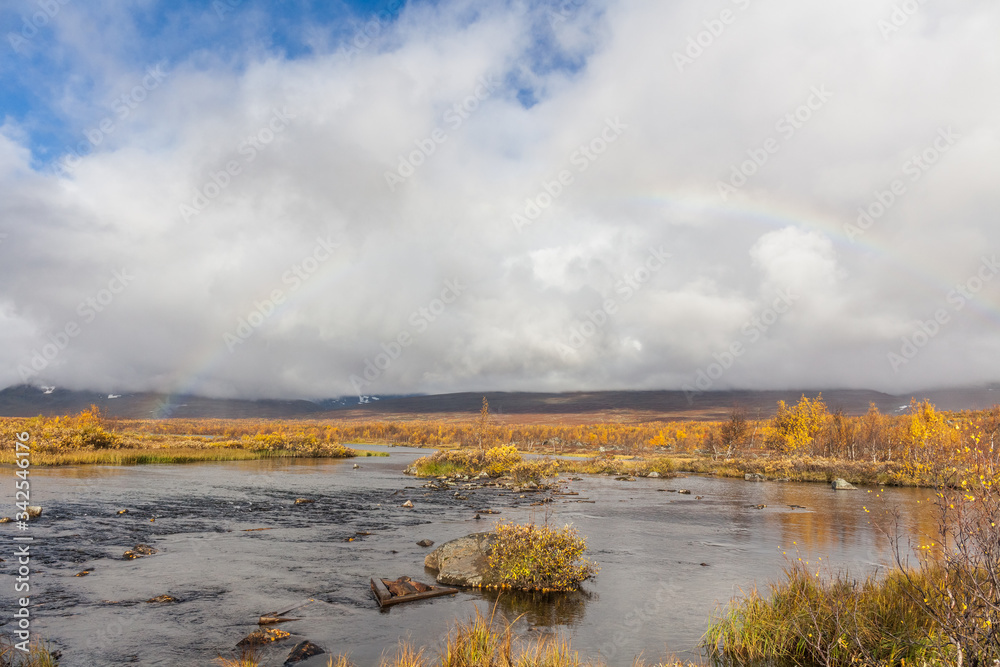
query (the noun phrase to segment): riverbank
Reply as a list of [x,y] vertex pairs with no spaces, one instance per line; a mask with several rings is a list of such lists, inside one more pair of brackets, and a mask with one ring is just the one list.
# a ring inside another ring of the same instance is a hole
[[940,485],[951,471],[927,468],[921,471],[915,471],[912,465],[904,462],[875,462],[806,456],[796,457],[786,457],[714,459],[710,457],[688,457],[668,458],[669,464],[665,464],[662,458],[650,460],[639,459],[634,465],[636,473],[644,476],[651,471],[659,471],[666,465],[672,466],[674,472],[707,474],[719,477],[750,479],[754,481],[784,481],[829,483],[840,477],[855,485],[913,487],[934,487]]
[[[31,453],[32,466],[103,465],[181,464],[188,463],[302,458],[342,458],[386,456],[380,453],[360,451],[344,447],[335,449],[305,452],[290,450],[255,450],[229,446],[222,444],[203,447],[195,447],[183,444],[108,450],[81,450],[53,451],[37,450]],[[13,452],[3,451],[0,455],[0,464],[15,464]]]
[[[207,460],[241,460],[276,457],[353,457],[348,447],[359,443],[414,446],[461,452],[422,473],[433,477],[468,473],[470,466],[458,459],[471,453],[513,447],[520,453],[557,459],[550,472],[607,474],[637,476],[697,473],[726,477],[827,483],[837,478],[864,485],[933,487],[952,483],[991,451],[992,443],[1000,437],[1000,407],[972,412],[941,412],[928,402],[912,401],[904,414],[884,415],[873,406],[864,416],[849,416],[828,410],[821,397],[803,398],[794,406],[779,402],[773,418],[751,418],[743,408],[734,407],[728,421],[565,424],[520,424],[514,416],[492,414],[486,402],[478,418],[463,423],[447,421],[370,421],[223,419],[115,419],[104,416],[96,406],[74,417],[0,418],[0,440],[13,443],[15,433],[28,432],[35,443],[32,448],[34,464],[180,462]],[[551,473],[533,458],[520,461],[521,468],[501,471],[531,478]],[[0,451],[0,462],[14,462],[13,452]]]
[[486,450],[456,449],[442,450],[433,455],[419,459],[408,472],[420,477],[473,477],[482,473],[492,478],[506,477],[521,483],[532,481],[537,482],[557,474],[592,474],[625,477],[653,477],[668,478],[689,473],[754,481],[815,482],[827,484],[839,478],[856,485],[936,488],[956,473],[954,468],[917,468],[905,462],[870,462],[806,456],[798,457],[767,457],[720,459],[691,456],[616,456],[600,453],[549,458],[544,456],[525,459],[522,452],[511,446]]
[[[476,608],[475,615],[467,621],[456,620],[447,635],[444,648],[435,656],[428,647],[419,647],[411,641],[401,641],[395,651],[386,651],[380,661],[380,667],[603,667],[605,662],[584,661],[573,648],[571,641],[560,635],[543,634],[532,637],[518,637],[511,622],[485,616]],[[259,651],[251,648],[229,658],[219,657],[215,663],[223,667],[262,667]],[[698,667],[695,663],[685,662],[669,659],[650,664],[637,655],[631,663],[633,667]],[[327,667],[354,667],[354,663],[346,653],[328,658]]]

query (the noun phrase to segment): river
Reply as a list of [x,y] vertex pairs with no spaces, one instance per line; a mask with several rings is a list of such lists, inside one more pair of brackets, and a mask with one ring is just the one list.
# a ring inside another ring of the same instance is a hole
[[[415,544],[425,537],[439,543],[490,527],[495,519],[572,524],[587,538],[590,558],[600,563],[600,574],[579,593],[537,600],[501,595],[497,612],[517,620],[518,633],[562,632],[584,658],[625,666],[641,653],[649,662],[670,654],[693,659],[710,615],[742,590],[778,577],[790,558],[865,575],[891,561],[887,509],[898,508],[904,530],[913,535],[932,531],[934,519],[928,490],[876,488],[836,493],[825,485],[775,482],[758,483],[699,476],[617,482],[613,477],[584,476],[563,486],[579,496],[555,496],[552,503],[533,505],[542,494],[511,494],[492,489],[472,490],[465,501],[446,491],[430,491],[401,471],[426,449],[367,447],[390,453],[388,457],[345,460],[302,459],[124,467],[94,466],[31,469],[32,503],[44,506],[43,516],[23,532],[13,523],[1,525],[3,573],[15,574],[14,535],[31,535],[31,631],[63,651],[62,667],[210,665],[217,655],[230,655],[237,641],[256,628],[257,616],[314,600],[294,615],[302,619],[281,625],[295,636],[267,649],[264,666],[281,665],[294,639],[309,639],[331,654],[348,653],[357,667],[373,666],[403,638],[436,651],[455,619],[469,618],[475,606],[489,615],[496,596],[474,591],[379,610],[369,591],[369,578],[408,576],[431,583],[421,564],[428,550]],[[14,578],[0,587],[2,632],[13,631]],[[14,468],[5,466],[0,491],[13,516]],[[121,556],[138,543],[152,545],[159,553],[132,561]],[[165,605],[144,601],[164,593],[179,600]],[[298,663],[305,667],[326,665],[328,655]],[[476,510],[488,508],[501,512],[474,520]],[[316,502],[296,505],[300,496]]]

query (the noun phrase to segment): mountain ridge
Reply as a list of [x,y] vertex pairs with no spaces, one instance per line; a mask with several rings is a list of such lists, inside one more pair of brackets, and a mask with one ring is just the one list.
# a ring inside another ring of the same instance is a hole
[[[0,390],[0,416],[11,417],[51,416],[77,413],[95,404],[112,417],[139,419],[161,418],[298,419],[385,420],[418,417],[460,418],[478,414],[484,395],[496,415],[534,420],[560,416],[590,417],[616,421],[638,421],[724,418],[736,404],[745,408],[751,415],[770,416],[779,400],[794,402],[803,394],[812,397],[821,392],[817,389],[712,391],[691,395],[678,390],[590,391],[555,393],[533,392],[462,392],[443,394],[368,397],[363,403],[353,396],[312,401],[301,399],[223,399],[189,395],[172,395],[149,392],[120,394],[19,385]],[[941,410],[985,409],[1000,403],[1000,391],[991,386],[928,390],[899,395],[869,390],[821,390],[830,411],[840,409],[849,414],[863,414],[873,402],[883,413],[898,412],[913,399],[929,399]]]

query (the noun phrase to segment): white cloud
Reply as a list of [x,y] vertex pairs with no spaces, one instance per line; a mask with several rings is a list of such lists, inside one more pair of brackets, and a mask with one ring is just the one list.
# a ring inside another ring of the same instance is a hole
[[[908,366],[895,374],[886,361],[906,327],[943,306],[950,285],[971,275],[983,255],[1000,245],[994,178],[998,149],[996,81],[1000,9],[987,2],[924,10],[887,42],[876,25],[892,3],[751,3],[690,67],[679,73],[671,57],[717,13],[701,4],[636,1],[584,3],[549,33],[547,12],[515,5],[472,12],[468,3],[410,4],[395,24],[349,61],[319,35],[309,39],[321,51],[292,61],[250,50],[239,64],[202,52],[172,60],[166,81],[68,175],[31,164],[28,136],[8,122],[0,133],[0,260],[4,264],[0,385],[21,382],[18,370],[70,321],[81,330],[31,381],[110,390],[181,389],[232,395],[328,396],[353,392],[350,380],[404,333],[411,341],[366,387],[366,393],[492,389],[677,388],[742,334],[740,328],[789,286],[803,295],[800,302],[756,343],[724,379],[728,386],[846,386],[898,389],[996,378],[995,321],[966,309]],[[949,125],[963,137],[853,244],[842,229],[895,178],[906,178],[902,164]],[[770,137],[780,146],[727,203],[717,198],[717,184]],[[109,48],[82,60],[111,93],[135,79],[124,55]],[[609,298],[620,308],[572,355],[561,354],[557,345]],[[615,285],[644,262],[650,247],[666,247],[672,258],[626,300]],[[566,170],[573,179],[520,234],[510,219]],[[813,87],[825,85],[834,95],[788,138],[775,125],[805,102]],[[89,322],[78,309],[124,267],[137,277]],[[230,354],[226,339],[277,290],[284,300]],[[437,131],[445,136],[393,192],[385,180]],[[287,273],[309,261],[321,236],[341,245],[296,281]],[[983,312],[996,312],[1000,278],[976,294]],[[476,92],[483,76],[503,83],[460,113],[454,110]],[[447,280],[468,285],[453,302],[436,306]],[[60,48],[71,54],[83,50],[79,33],[67,30]],[[610,118],[627,126],[614,141],[599,141]],[[186,221],[179,206],[194,205],[196,190],[209,202]],[[86,108],[78,122],[88,128],[107,111]],[[591,145],[602,153],[581,160]]]

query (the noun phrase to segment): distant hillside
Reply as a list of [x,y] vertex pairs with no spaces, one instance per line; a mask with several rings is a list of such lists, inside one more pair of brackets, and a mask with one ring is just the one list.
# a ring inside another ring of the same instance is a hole
[[[472,392],[436,395],[399,397],[362,405],[348,406],[319,415],[325,418],[341,418],[347,411],[355,418],[365,415],[390,417],[439,414],[443,416],[473,415],[479,412],[484,394],[495,414],[514,416],[517,420],[544,421],[546,416],[559,416],[561,421],[584,421],[596,416],[613,421],[634,421],[700,419],[725,419],[735,405],[743,406],[752,416],[768,417],[774,413],[779,399],[794,404],[803,394],[813,397],[822,390],[724,391],[707,392],[690,397],[683,391],[609,391],[554,393],[504,392]],[[849,414],[863,414],[872,402],[884,413],[896,412],[910,403],[911,395],[899,396],[868,390],[823,390],[822,394],[831,412],[840,409]],[[927,397],[942,410],[984,409],[1000,402],[1000,391],[994,392],[993,388],[972,388],[918,392],[911,396],[920,400]]]
[[265,418],[269,419],[302,417],[335,407],[333,402],[321,403],[299,400],[258,400],[219,399],[191,396],[173,396],[151,393],[125,394],[112,398],[106,393],[57,389],[47,391],[34,387],[23,385],[0,390],[0,416],[33,416],[41,414],[48,416],[75,413],[89,408],[94,403],[113,416],[131,418],[156,418],[173,417],[196,418]]
[[[819,390],[706,392],[692,397],[692,402],[682,391],[610,391],[551,393],[510,392],[474,392],[412,396],[385,396],[360,404],[355,396],[319,401],[218,399],[194,396],[173,396],[151,393],[124,394],[116,396],[98,392],[40,388],[22,385],[0,390],[0,416],[60,415],[80,412],[95,403],[110,415],[127,418],[164,418],[359,419],[466,418],[479,412],[483,395],[487,397],[493,412],[523,421],[565,421],[576,422],[602,420],[630,422],[671,419],[724,419],[734,405],[744,406],[752,416],[773,414],[777,401],[795,402],[803,393],[814,397]],[[867,390],[830,390],[821,392],[831,410],[841,409],[850,414],[861,414],[874,402],[882,412],[893,412],[908,404],[911,396],[896,396]],[[991,387],[916,392],[913,396],[919,399],[928,398],[943,410],[983,409],[1000,402],[1000,392]]]

